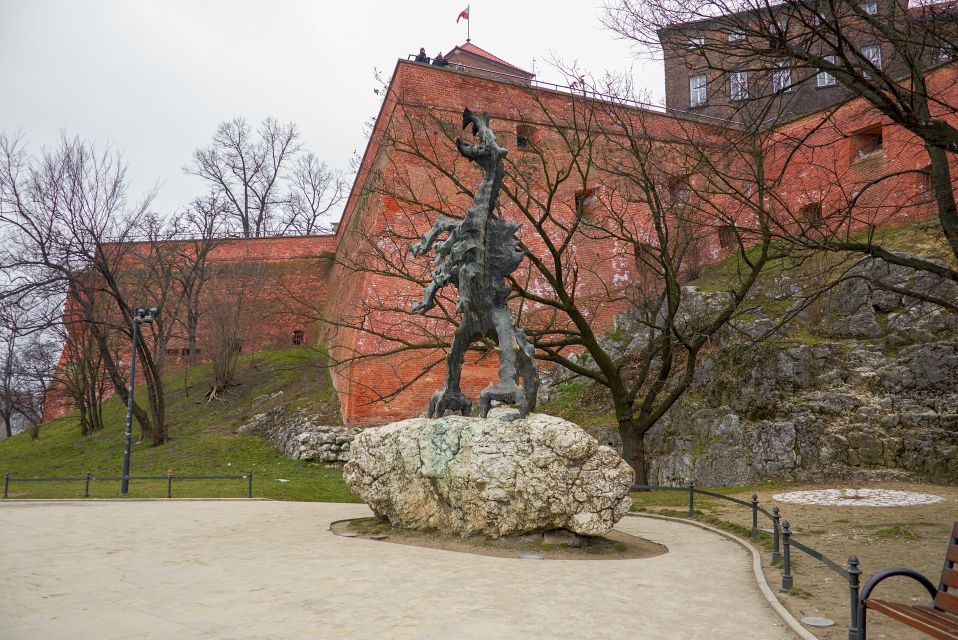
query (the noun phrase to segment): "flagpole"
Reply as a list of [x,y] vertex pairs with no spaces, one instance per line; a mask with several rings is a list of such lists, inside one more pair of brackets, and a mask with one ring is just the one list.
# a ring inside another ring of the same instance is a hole
[[467,4],[467,43],[471,42],[471,6]]

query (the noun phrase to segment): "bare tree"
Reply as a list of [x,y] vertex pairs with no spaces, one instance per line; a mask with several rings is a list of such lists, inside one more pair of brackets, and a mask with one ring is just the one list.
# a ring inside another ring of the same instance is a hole
[[237,384],[236,369],[239,356],[251,337],[253,329],[268,317],[270,304],[265,293],[271,289],[268,268],[264,262],[253,260],[222,262],[210,270],[207,287],[209,299],[205,313],[209,336],[207,343],[207,355],[212,365],[212,379],[208,396],[210,400],[220,398],[223,393]]
[[[515,127],[524,140],[511,139],[501,204],[504,214],[523,223],[521,239],[529,263],[525,272],[513,274],[514,308],[534,345],[538,360],[559,365],[572,374],[607,390],[624,444],[624,456],[642,481],[646,480],[644,436],[693,383],[697,363],[730,320],[748,307],[748,294],[764,267],[775,258],[766,207],[763,146],[740,132],[669,119],[655,113],[623,106],[629,95],[605,101],[529,91],[510,107],[522,120],[493,127],[500,133]],[[365,274],[367,285],[350,310],[324,315],[335,345],[338,333],[360,335],[350,346],[334,348],[333,362],[340,366],[371,356],[394,363],[396,384],[383,393],[382,380],[350,380],[388,400],[417,382],[439,362],[456,318],[453,299],[443,295],[421,321],[410,316],[410,303],[420,296],[428,266],[410,257],[406,248],[441,214],[460,218],[473,197],[474,172],[453,152],[459,116],[404,98],[383,133],[384,161],[367,181],[368,197],[379,197],[397,203],[386,220],[371,220],[349,231],[356,246],[338,257],[345,273]],[[705,306],[684,285],[720,231],[727,251],[739,253],[739,270],[729,273],[721,300]],[[635,324],[640,338],[637,350],[627,353],[604,338],[614,316]],[[493,351],[493,344],[476,347],[480,353]],[[415,360],[415,373],[400,363]]]
[[298,158],[288,180],[290,192],[278,227],[280,234],[312,235],[329,231],[329,225],[324,222],[324,218],[342,201],[346,188],[346,184],[341,173],[332,170],[312,153],[308,153]]
[[181,257],[182,268],[176,271],[174,276],[181,290],[183,315],[182,322],[185,328],[187,347],[187,366],[195,366],[197,361],[197,340],[199,324],[203,313],[203,293],[205,285],[210,276],[208,261],[210,253],[217,247],[225,225],[224,219],[228,208],[218,193],[214,190],[202,198],[198,198],[193,201],[183,221],[186,232],[192,239],[176,244]]
[[[927,182],[941,229],[953,255],[958,257],[958,216],[953,169],[958,151],[958,103],[953,92],[954,74],[943,66],[958,58],[958,18],[952,2],[881,0],[874,2],[846,2],[842,0],[789,0],[773,3],[756,0],[618,0],[607,6],[606,24],[620,36],[637,44],[642,51],[678,55],[689,68],[701,69],[721,91],[732,91],[731,82],[738,81],[736,101],[730,108],[752,128],[775,128],[805,87],[836,86],[844,98],[858,97],[870,108],[851,121],[861,123],[886,120],[914,135],[927,159],[911,168],[887,172],[849,189],[849,198],[834,207],[825,233],[795,232],[795,225],[782,225],[781,235],[807,249],[851,252],[880,258],[890,263],[921,270],[958,283],[958,271],[933,260],[884,248],[872,232],[862,241],[859,215],[869,195],[907,177]],[[782,157],[801,149],[810,150],[816,128],[829,128],[833,145],[846,144],[847,127],[831,118],[841,104],[823,111],[815,126],[790,140],[777,141]],[[788,217],[795,219],[798,212],[790,211]]]
[[255,132],[243,118],[235,118],[220,125],[214,135],[212,145],[194,151],[192,163],[185,168],[185,172],[205,179],[227,204],[229,217],[244,237],[260,237],[270,233],[286,197],[282,190],[283,172],[300,149],[298,141],[299,134],[293,123],[282,124],[268,116]]
[[[100,359],[115,392],[126,402],[129,391],[117,355],[130,340],[132,312],[142,303],[127,296],[130,279],[136,277],[132,256],[133,241],[144,220],[150,199],[130,207],[126,197],[125,167],[118,154],[108,149],[102,153],[76,139],[62,138],[57,148],[43,152],[39,158],[31,158],[24,152],[20,139],[0,136],[0,223],[10,240],[2,251],[0,263],[17,277],[7,284],[2,294],[5,299],[29,294],[66,298],[65,323],[81,323],[95,341]],[[160,369],[150,349],[149,334],[137,344],[150,412],[133,402],[133,412],[145,435],[156,445],[166,442],[165,403]],[[104,318],[97,310],[108,301],[109,315]]]
[[216,206],[224,212],[229,221],[224,230],[240,234],[245,237],[259,237],[269,235],[310,235],[327,230],[323,220],[343,199],[345,186],[341,173],[331,169],[312,153],[302,154],[297,127],[292,123],[283,124],[268,116],[255,132],[243,118],[235,118],[219,126],[209,147],[195,150],[192,162],[183,169],[189,174],[203,178],[211,188],[210,198],[217,198]]
[[31,427],[32,438],[38,437],[49,388],[57,362],[58,349],[48,330],[47,314],[42,301],[23,297],[0,300],[0,413],[6,437],[13,435],[14,422]]

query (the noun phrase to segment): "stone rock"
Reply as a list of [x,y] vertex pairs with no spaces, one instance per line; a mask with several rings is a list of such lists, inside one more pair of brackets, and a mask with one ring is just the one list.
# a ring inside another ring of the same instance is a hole
[[304,410],[292,411],[283,404],[255,416],[237,429],[241,433],[264,437],[272,446],[289,458],[332,463],[344,462],[348,459],[350,444],[354,436],[362,429],[316,424],[316,418]]
[[395,526],[417,529],[436,529],[449,534],[505,536],[563,528],[582,535],[606,534],[631,506],[629,491],[633,483],[633,469],[610,448],[602,445],[576,425],[556,417],[536,413],[519,420],[516,413],[495,409],[487,419],[453,416],[435,419],[415,418],[364,431],[352,441],[351,458],[344,468],[344,478],[354,492],[363,498],[377,515],[387,518]]

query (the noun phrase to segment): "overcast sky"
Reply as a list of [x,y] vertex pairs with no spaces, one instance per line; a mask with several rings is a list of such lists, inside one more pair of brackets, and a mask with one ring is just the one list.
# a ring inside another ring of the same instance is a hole
[[597,76],[606,70],[631,73],[637,86],[649,89],[656,100],[662,98],[662,64],[649,61],[600,26],[602,0],[563,2],[520,2],[516,0],[433,0],[377,2],[301,0],[0,0],[0,132],[23,132],[31,150],[55,144],[61,131],[101,145],[112,142],[121,150],[128,165],[132,194],[136,199],[156,185],[160,188],[153,209],[162,214],[178,210],[205,190],[201,181],[182,172],[194,149],[207,145],[218,123],[239,115],[255,124],[267,115],[298,123],[304,145],[333,167],[346,168],[352,155],[365,149],[364,122],[377,112],[375,69],[389,76],[397,59],[424,46],[431,57],[466,41],[466,21],[456,24],[457,13],[471,3],[472,42],[520,67],[537,71],[539,79],[557,81],[560,76],[546,64],[552,57],[576,63]]

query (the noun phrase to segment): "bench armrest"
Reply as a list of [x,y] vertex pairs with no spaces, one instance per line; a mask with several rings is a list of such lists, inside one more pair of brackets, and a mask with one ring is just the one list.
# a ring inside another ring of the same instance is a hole
[[905,568],[892,568],[880,572],[874,575],[865,585],[860,593],[859,602],[861,608],[866,607],[866,602],[874,588],[881,582],[890,577],[901,576],[913,579],[925,587],[932,599],[934,599],[937,593],[937,588],[932,584],[930,580],[920,573],[914,570]]

